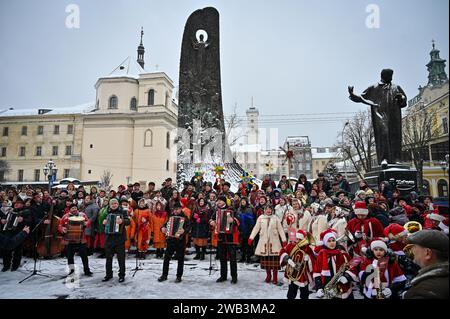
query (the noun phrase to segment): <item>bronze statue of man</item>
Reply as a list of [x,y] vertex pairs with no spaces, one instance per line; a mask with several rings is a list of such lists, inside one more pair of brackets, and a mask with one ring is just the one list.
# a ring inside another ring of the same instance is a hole
[[375,140],[378,164],[380,164],[384,159],[393,164],[401,161],[402,133],[402,120],[401,109],[407,105],[407,99],[403,89],[399,86],[392,83],[393,70],[389,69],[383,69],[381,73],[381,81],[378,83],[369,87],[359,96],[353,93],[353,86],[348,86],[349,97],[353,102],[362,103],[371,106],[371,114]]

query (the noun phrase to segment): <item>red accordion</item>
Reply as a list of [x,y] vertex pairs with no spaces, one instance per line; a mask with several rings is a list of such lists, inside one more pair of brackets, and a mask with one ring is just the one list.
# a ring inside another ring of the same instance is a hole
[[224,210],[218,209],[216,215],[216,225],[215,230],[216,234],[229,234],[233,232],[233,223],[229,223],[228,220],[229,217],[233,217],[231,211],[229,210]]

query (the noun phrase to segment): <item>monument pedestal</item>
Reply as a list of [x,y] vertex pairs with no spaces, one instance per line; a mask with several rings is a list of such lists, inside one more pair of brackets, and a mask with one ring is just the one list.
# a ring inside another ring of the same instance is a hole
[[372,168],[372,170],[364,175],[365,179],[369,185],[370,188],[374,189],[378,189],[381,182],[386,181],[390,184],[393,189],[399,189],[402,195],[406,195],[413,191],[417,191],[417,171],[416,169],[404,164],[389,164]]

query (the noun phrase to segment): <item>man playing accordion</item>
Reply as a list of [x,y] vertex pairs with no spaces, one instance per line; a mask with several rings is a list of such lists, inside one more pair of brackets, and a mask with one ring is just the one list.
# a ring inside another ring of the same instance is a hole
[[181,282],[183,273],[186,242],[185,239],[190,230],[190,224],[189,219],[182,210],[181,202],[176,201],[173,206],[173,211],[167,222],[161,227],[161,231],[166,234],[167,238],[166,240],[167,246],[164,257],[163,270],[162,276],[158,278],[159,283],[167,280],[169,269],[169,264],[173,254],[176,253],[178,264],[176,278],[177,283]]

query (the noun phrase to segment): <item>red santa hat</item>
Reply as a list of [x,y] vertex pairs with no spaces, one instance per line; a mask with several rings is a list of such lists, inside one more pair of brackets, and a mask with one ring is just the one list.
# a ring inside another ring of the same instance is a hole
[[355,214],[360,215],[367,215],[368,213],[368,209],[365,202],[360,201],[356,201],[354,205],[354,210]]
[[391,224],[384,229],[384,236],[386,237],[390,237],[387,235],[391,234],[394,236],[399,237],[408,235],[408,231],[402,226],[396,223],[392,223],[394,224]]
[[383,238],[375,238],[371,241],[370,245],[370,249],[372,250],[376,248],[380,248],[386,251],[388,250],[388,248]]
[[307,233],[304,231],[300,229],[296,232],[296,237],[298,240],[302,240],[307,237]]
[[326,244],[330,238],[337,238],[337,232],[333,229],[329,228],[321,233],[320,236],[320,240],[317,244],[317,246],[321,246]]

